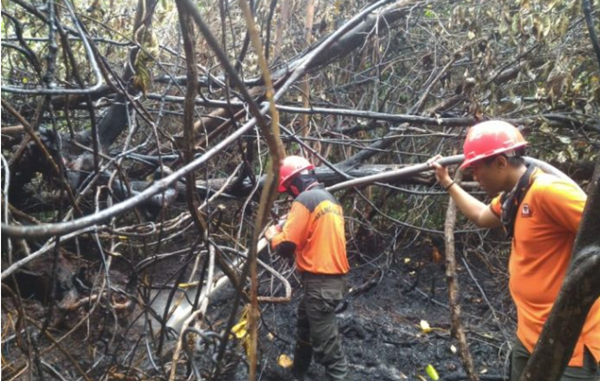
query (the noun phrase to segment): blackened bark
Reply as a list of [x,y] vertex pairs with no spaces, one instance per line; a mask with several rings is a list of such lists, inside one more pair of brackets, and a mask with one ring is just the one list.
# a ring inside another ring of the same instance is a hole
[[[456,221],[456,212],[457,208],[456,204],[452,198],[450,198],[446,215],[445,230],[446,275],[448,286],[449,299],[452,328],[451,332],[453,337],[458,340],[459,354],[464,368],[469,380],[474,381],[479,381],[478,373],[475,373],[473,359],[470,352],[466,337],[466,333],[461,320],[462,316],[460,300],[460,295],[456,261],[454,232]],[[454,180],[458,182],[462,181],[462,172],[457,170]]]
[[600,44],[597,36],[595,31],[594,24],[592,14],[592,8],[590,0],[583,0],[582,2],[584,14],[588,31],[596,56],[598,65],[600,65]]
[[[128,124],[128,109],[125,104],[125,98],[120,96],[120,101],[112,105],[108,110],[105,116],[101,120],[98,125],[99,144],[102,150],[106,150],[118,137]],[[81,134],[79,138],[84,145],[92,145],[92,140],[91,131],[89,130]]]

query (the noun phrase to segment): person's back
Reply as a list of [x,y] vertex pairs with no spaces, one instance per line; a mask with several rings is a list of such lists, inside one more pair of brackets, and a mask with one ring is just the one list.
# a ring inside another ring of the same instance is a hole
[[283,161],[280,173],[279,192],[286,192],[295,198],[283,228],[273,226],[265,231],[265,237],[277,253],[285,257],[294,253],[304,288],[304,294],[299,304],[297,314],[297,337],[292,372],[296,378],[302,378],[308,370],[314,354],[315,360],[325,366],[328,380],[347,380],[348,366],[342,347],[335,311],[336,307],[343,301],[347,287],[345,274],[349,272],[349,265],[347,261],[343,211],[338,201],[318,183],[314,174],[314,166],[302,157],[290,156]]
[[321,274],[345,274],[349,268],[346,252],[346,244],[343,213],[343,209],[336,199],[320,185],[299,194],[294,202],[302,205],[308,213],[306,239],[296,248],[297,264],[300,271]]

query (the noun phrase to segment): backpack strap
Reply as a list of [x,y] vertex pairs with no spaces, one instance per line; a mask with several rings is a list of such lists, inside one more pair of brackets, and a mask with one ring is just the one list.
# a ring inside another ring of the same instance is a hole
[[501,219],[505,232],[508,238],[512,238],[514,234],[514,226],[518,210],[526,194],[533,182],[532,175],[537,168],[535,165],[529,165],[526,171],[522,176],[513,190],[508,193],[504,193],[501,197],[502,212]]

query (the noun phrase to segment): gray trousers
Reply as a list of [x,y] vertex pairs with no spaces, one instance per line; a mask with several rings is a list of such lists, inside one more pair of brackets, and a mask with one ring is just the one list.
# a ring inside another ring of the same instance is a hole
[[298,307],[297,333],[298,337],[295,353],[293,372],[297,375],[303,375],[307,370],[313,355],[316,361],[325,367],[327,376],[331,380],[339,381],[346,380],[348,372],[347,360],[342,348],[337,319],[335,315],[335,308],[344,298],[346,291],[346,281],[345,276],[334,276],[303,273],[304,295]]
[[[589,350],[585,349],[583,367],[567,367],[560,381],[596,381],[600,380],[598,370],[598,360],[594,359]],[[519,378],[525,367],[525,366],[531,355],[518,338],[516,338],[513,344],[514,344],[511,354],[511,360],[510,381],[518,381]]]

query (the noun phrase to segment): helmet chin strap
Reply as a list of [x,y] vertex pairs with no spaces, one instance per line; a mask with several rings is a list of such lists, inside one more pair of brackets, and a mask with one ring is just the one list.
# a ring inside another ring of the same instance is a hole
[[287,193],[295,199],[300,193],[300,191],[295,186],[291,185],[287,187]]

